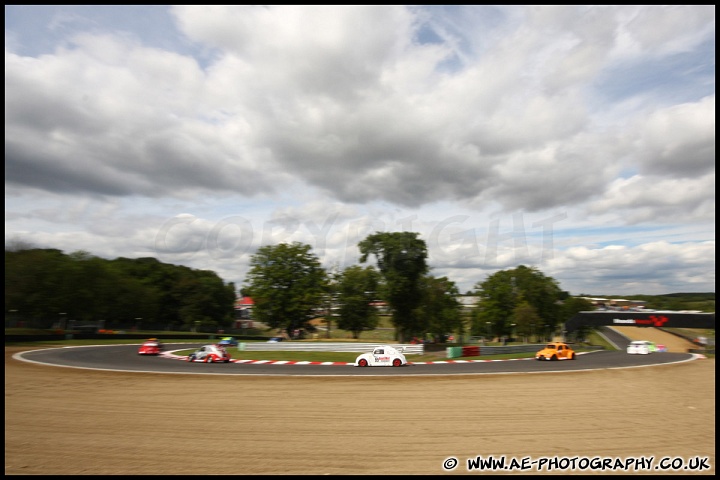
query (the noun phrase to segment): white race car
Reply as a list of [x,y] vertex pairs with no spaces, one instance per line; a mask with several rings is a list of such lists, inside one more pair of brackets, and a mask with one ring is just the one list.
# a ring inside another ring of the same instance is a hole
[[628,354],[641,354],[646,355],[651,353],[655,351],[654,344],[648,341],[643,341],[633,341],[628,345],[626,350]]
[[230,363],[231,358],[223,346],[219,345],[206,345],[201,347],[187,357],[187,362],[217,363]]
[[376,366],[392,366],[397,367],[407,365],[407,360],[401,349],[397,349],[391,346],[383,345],[374,348],[372,352],[359,355],[356,359],[354,365],[359,367]]

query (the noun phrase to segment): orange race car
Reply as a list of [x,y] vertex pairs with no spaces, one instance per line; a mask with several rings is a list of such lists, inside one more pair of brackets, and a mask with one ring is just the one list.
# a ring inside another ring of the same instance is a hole
[[575,360],[576,356],[575,352],[565,343],[561,342],[550,342],[543,349],[537,352],[535,356],[536,360],[547,360],[551,361],[560,360]]

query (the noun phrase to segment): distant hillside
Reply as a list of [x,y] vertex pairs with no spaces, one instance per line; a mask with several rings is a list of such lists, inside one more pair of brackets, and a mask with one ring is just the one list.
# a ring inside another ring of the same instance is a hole
[[708,292],[706,293],[675,293],[660,295],[646,295],[638,294],[630,295],[624,294],[602,295],[586,295],[596,298],[609,298],[635,300],[641,300],[646,302],[646,307],[651,309],[662,310],[698,310],[704,312],[715,312],[715,292]]
[[709,292],[707,293],[676,293],[661,295],[663,297],[674,297],[688,300],[689,301],[709,301],[707,300],[715,301],[715,292]]

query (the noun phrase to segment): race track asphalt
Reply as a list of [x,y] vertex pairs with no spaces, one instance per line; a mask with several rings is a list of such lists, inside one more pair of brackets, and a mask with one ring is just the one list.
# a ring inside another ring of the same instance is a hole
[[[580,354],[573,360],[551,362],[528,359],[485,361],[469,361],[457,359],[440,362],[410,364],[402,367],[373,367],[361,368],[346,364],[307,364],[270,362],[266,363],[234,363],[222,364],[191,363],[171,357],[137,355],[138,345],[97,345],[40,349],[16,353],[14,359],[60,367],[111,371],[174,374],[290,376],[357,376],[418,375],[430,376],[553,373],[626,368],[635,368],[691,361],[702,356],[690,353],[657,352],[649,355],[629,355],[622,351],[598,351]],[[177,348],[190,349],[202,344],[178,344]],[[173,344],[165,344],[166,350],[174,350]]]

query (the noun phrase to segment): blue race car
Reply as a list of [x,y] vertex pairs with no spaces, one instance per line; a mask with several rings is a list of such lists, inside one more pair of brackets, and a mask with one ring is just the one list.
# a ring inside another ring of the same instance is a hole
[[225,346],[233,346],[237,347],[238,345],[238,340],[233,337],[223,337],[218,343],[218,345]]

